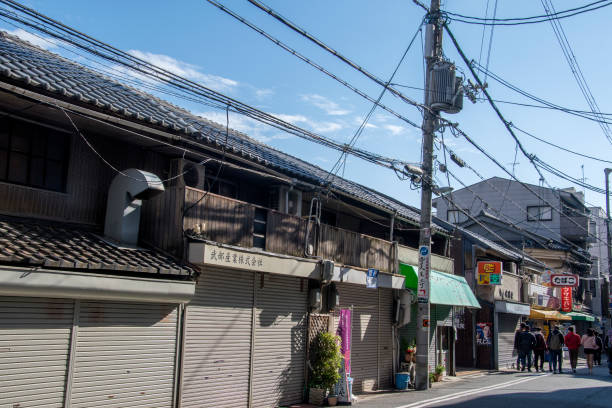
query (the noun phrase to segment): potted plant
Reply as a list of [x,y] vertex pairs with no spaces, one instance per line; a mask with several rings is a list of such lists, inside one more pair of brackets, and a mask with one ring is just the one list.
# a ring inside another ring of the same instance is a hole
[[434,373],[434,381],[437,382],[441,381],[441,379],[445,370],[445,366],[440,364],[436,366],[433,375]]
[[416,351],[416,343],[414,339],[410,343],[406,338],[402,338],[401,341],[401,350],[403,350],[404,354],[404,361],[406,362],[410,362],[413,356]]
[[435,374],[434,372],[431,372],[428,374],[429,384],[431,388],[433,382],[435,382]]
[[339,370],[341,365],[340,338],[331,334],[332,333],[322,332],[316,337],[313,349],[313,362],[311,366],[311,374],[309,384],[309,403],[315,405],[322,405],[325,399],[327,391],[331,391],[340,378]]

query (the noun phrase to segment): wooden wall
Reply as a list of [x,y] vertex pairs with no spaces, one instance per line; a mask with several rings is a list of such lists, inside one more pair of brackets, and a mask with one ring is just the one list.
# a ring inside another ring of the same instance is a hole
[[[0,214],[46,219],[103,226],[108,189],[113,178],[117,173],[101,160],[84,142],[82,138],[71,136],[66,192],[56,192],[35,188],[0,182]],[[101,156],[118,169],[137,168],[153,172],[163,179],[169,168],[169,161],[161,155],[146,151],[138,147],[123,142],[120,149],[117,148],[119,141],[84,132],[87,138]]]

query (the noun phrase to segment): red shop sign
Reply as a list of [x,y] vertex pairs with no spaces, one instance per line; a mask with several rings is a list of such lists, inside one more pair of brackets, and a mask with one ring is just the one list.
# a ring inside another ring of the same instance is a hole
[[572,308],[572,288],[570,287],[562,287],[561,290],[561,307],[562,311],[567,312],[571,312]]

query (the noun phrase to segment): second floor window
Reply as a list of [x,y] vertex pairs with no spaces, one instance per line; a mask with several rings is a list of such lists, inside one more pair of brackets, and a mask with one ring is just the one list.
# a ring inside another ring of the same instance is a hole
[[55,191],[64,192],[66,188],[66,182],[69,146],[69,136],[61,132],[26,122],[4,117],[0,121],[0,181],[23,185]]
[[549,206],[527,206],[527,221],[548,221],[552,220],[552,208]]

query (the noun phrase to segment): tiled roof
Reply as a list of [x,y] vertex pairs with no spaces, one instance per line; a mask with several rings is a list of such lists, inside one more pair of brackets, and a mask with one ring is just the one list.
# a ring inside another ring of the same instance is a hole
[[[87,104],[93,108],[146,124],[160,126],[170,132],[185,135],[206,144],[221,146],[226,140],[225,127],[197,116],[158,98],[118,82],[69,60],[30,44],[16,37],[0,31],[0,75],[21,83],[26,87],[55,94],[56,98],[80,104]],[[420,219],[418,210],[362,185],[333,175],[327,180],[328,172],[316,166],[272,148],[251,138],[240,132],[231,129],[226,146],[229,151],[270,167],[296,178],[318,185],[331,182],[332,188],[342,193],[397,213],[401,217],[418,223]]]
[[0,262],[28,266],[36,266],[46,268],[89,270],[99,272],[116,272],[152,275],[160,275],[191,276],[195,274],[191,268],[178,265],[170,258],[157,252],[144,249],[131,249],[114,246],[97,235],[92,231],[82,227],[74,227],[63,224],[28,220],[13,218],[0,218]]

